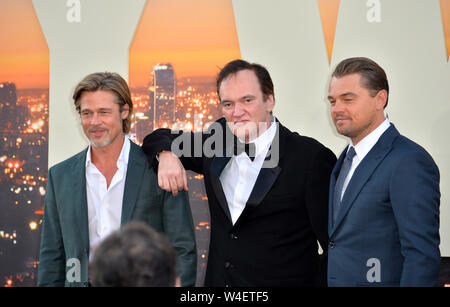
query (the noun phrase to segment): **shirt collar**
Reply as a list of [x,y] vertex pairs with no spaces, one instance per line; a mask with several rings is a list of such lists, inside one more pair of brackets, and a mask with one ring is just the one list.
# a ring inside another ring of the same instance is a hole
[[277,127],[277,123],[275,119],[275,117],[272,117],[270,126],[266,131],[251,142],[249,143],[254,143],[255,145],[255,156],[265,155],[267,150],[270,146],[271,145],[276,133]]
[[[118,168],[122,165],[126,165],[128,164],[130,148],[130,141],[128,137],[124,135],[124,140],[121,152],[118,158],[117,162],[117,166]],[[85,166],[87,167],[92,163],[91,156],[91,146],[93,145],[89,145],[86,157],[86,161]]]
[[391,125],[388,119],[386,118],[377,128],[364,138],[356,145],[353,145],[352,141],[350,139],[350,145],[348,148],[349,150],[352,145],[355,149],[356,154],[360,160],[362,160],[378,141],[381,136],[390,126]]

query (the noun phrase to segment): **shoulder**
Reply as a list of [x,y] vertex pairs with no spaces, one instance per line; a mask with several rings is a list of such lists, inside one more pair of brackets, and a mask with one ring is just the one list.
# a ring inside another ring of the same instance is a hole
[[334,153],[329,149],[321,143],[315,139],[311,137],[298,134],[300,133],[290,131],[289,129],[284,126],[280,124],[280,139],[281,137],[285,138],[284,143],[285,150],[288,152],[300,153],[309,153],[314,155],[320,152],[326,152],[330,154],[335,157]]
[[84,164],[86,160],[87,148],[82,151],[63,161],[58,163],[50,168],[49,171],[53,174],[63,174],[67,172],[72,168],[74,167],[78,167],[80,165],[84,166]]
[[438,175],[439,171],[438,167],[430,154],[420,145],[405,136],[398,133],[390,144],[389,142],[390,148],[384,160],[384,161],[390,165],[390,169],[395,173],[407,171],[426,170]]
[[143,181],[146,188],[151,188],[158,187],[157,180],[157,175],[154,169],[149,165],[148,159],[143,150],[143,149],[132,141],[130,141],[130,151],[128,161],[128,167],[127,176],[141,176],[142,174],[141,180]]
[[420,145],[403,135],[398,135],[398,137],[394,140],[392,153],[400,159],[404,159],[406,157],[414,157],[434,162],[432,157],[427,151],[427,150]]
[[130,144],[130,156],[129,160],[131,157],[131,155],[136,155],[136,156],[145,158],[146,157],[144,152],[142,148],[133,142],[134,141],[129,140]]

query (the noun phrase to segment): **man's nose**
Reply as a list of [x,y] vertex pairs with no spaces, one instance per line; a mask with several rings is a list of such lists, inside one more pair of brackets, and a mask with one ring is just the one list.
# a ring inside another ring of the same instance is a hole
[[94,125],[99,125],[97,124],[101,123],[100,117],[98,113],[96,112],[95,111],[92,115],[91,120],[91,124]]
[[234,109],[234,113],[233,111],[234,116],[238,117],[243,115],[245,112],[244,113],[244,108],[241,104],[237,103],[236,102]]
[[336,101],[331,107],[331,113],[334,114],[339,113],[343,111],[343,103],[339,101]]

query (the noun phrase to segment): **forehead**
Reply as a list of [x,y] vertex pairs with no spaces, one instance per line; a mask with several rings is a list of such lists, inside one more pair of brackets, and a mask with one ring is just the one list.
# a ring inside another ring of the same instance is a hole
[[106,108],[111,109],[118,108],[116,96],[113,92],[109,91],[100,90],[100,91],[87,92],[83,92],[80,97],[80,106],[81,110],[86,109],[92,109],[90,110],[98,109],[102,109]]
[[242,70],[225,78],[220,85],[219,92],[222,99],[226,97],[230,98],[235,97],[239,98],[249,94],[256,95],[258,94],[263,95],[260,86],[259,81],[255,73],[251,70],[247,70]]
[[361,74],[351,74],[344,76],[337,78],[338,77],[333,77],[330,82],[329,87],[329,91],[330,95],[334,96],[335,95],[339,95],[346,92],[355,92],[368,91],[362,86],[361,79]]

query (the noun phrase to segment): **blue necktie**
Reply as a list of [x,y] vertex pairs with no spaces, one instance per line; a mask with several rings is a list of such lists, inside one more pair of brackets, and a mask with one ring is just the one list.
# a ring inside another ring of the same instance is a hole
[[347,153],[343,163],[335,186],[333,204],[333,224],[335,223],[341,204],[341,197],[344,184],[346,178],[351,168],[353,158],[356,154],[355,150],[353,146],[351,146]]

